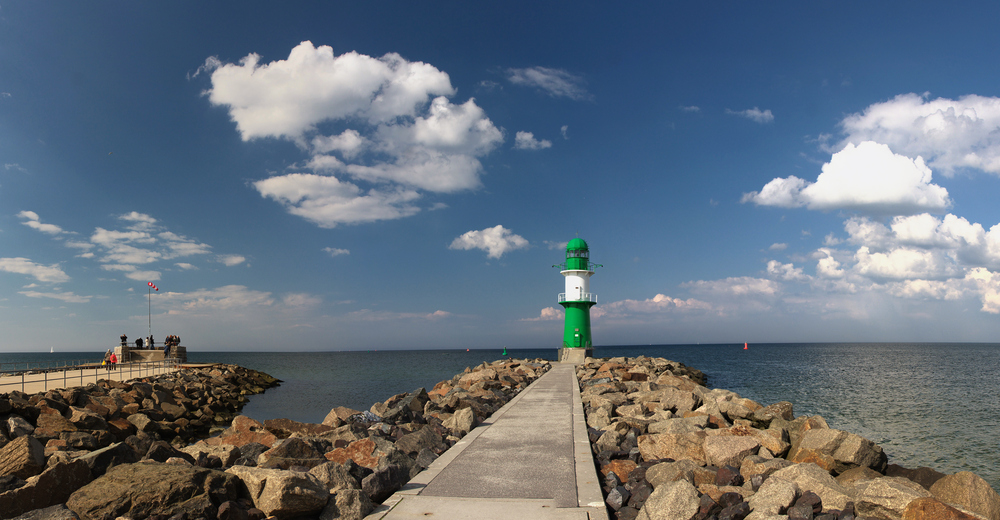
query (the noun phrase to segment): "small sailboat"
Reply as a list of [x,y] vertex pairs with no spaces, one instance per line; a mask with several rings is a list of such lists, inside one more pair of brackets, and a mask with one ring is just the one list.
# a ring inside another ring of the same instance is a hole
[[50,353],[54,353],[54,347],[50,347]]

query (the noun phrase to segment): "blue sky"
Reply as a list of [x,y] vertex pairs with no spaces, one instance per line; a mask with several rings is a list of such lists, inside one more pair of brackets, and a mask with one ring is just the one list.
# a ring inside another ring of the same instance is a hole
[[562,335],[560,263],[569,238],[584,237],[601,267],[590,283],[600,302],[592,310],[595,344],[845,341],[996,341],[1000,333],[1000,73],[989,53],[998,47],[996,5],[983,2],[946,10],[932,3],[721,3],[678,6],[656,3],[609,7],[576,3],[360,2],[230,3],[0,2],[0,351],[104,349],[121,335],[145,336],[150,313],[155,338],[177,333],[189,347],[210,350],[323,350],[558,346]]

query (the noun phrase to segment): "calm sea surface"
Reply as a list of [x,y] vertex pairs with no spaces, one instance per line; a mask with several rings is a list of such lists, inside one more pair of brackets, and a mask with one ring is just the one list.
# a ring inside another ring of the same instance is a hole
[[[1000,490],[1000,401],[994,394],[1000,386],[1000,344],[910,344],[824,344],[751,344],[746,351],[741,345],[691,345],[598,347],[595,354],[600,357],[647,355],[678,361],[707,373],[710,387],[725,388],[765,405],[779,401],[791,401],[796,415],[822,415],[832,427],[856,433],[881,445],[892,462],[908,467],[927,466],[946,473],[969,470],[983,477]],[[430,351],[308,352],[189,352],[189,362],[227,362],[266,372],[284,381],[281,386],[251,398],[243,413],[258,420],[283,417],[305,422],[320,423],[330,409],[339,405],[362,410],[395,394],[423,387],[429,388],[473,365],[502,358],[499,350]],[[5,365],[13,361],[69,359],[99,360],[102,354],[0,354],[0,363]],[[510,357],[554,359],[555,349],[508,349]]]

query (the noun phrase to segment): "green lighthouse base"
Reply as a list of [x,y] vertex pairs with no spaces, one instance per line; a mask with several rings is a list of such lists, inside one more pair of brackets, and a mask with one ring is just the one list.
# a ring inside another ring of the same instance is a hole
[[558,363],[570,363],[576,365],[583,364],[586,357],[593,357],[593,348],[558,348]]

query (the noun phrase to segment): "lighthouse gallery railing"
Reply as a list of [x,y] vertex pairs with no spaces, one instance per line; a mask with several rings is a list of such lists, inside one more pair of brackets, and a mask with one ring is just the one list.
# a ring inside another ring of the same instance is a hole
[[597,302],[597,295],[594,293],[578,293],[579,297],[574,299],[567,299],[566,294],[568,293],[560,293],[558,296],[558,302],[575,301]]

